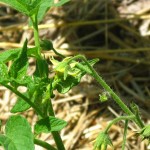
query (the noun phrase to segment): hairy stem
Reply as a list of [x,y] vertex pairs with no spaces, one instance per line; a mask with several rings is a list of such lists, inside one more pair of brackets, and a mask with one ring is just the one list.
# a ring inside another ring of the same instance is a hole
[[[69,60],[72,61],[76,59],[80,59],[84,61],[90,70],[90,71],[85,68],[86,67],[81,67],[81,64],[77,64],[76,66],[80,68],[80,69],[85,71],[96,79],[99,84],[107,91],[108,91],[111,96],[114,100],[121,108],[126,114],[132,116],[130,115],[135,115],[132,112],[123,102],[115,93],[102,78],[102,77],[98,75],[98,74],[94,69],[88,62],[85,57],[81,55],[78,55]],[[135,121],[137,125],[141,128],[145,126],[144,125],[141,121],[138,120],[140,119],[135,117],[134,121]]]

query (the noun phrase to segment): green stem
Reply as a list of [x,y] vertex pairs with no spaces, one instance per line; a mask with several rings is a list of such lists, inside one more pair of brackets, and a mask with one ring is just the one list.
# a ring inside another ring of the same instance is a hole
[[[107,91],[108,91],[111,96],[115,101],[121,108],[126,114],[131,115],[135,115],[130,110],[122,101],[113,91],[102,78],[102,77],[98,75],[98,74],[94,69],[88,62],[85,57],[81,55],[78,55],[69,60],[72,61],[76,59],[80,59],[84,61],[90,70],[90,71],[85,68],[86,67],[81,67],[81,63],[80,66],[78,63],[77,66],[78,67],[85,71],[96,79],[99,84]],[[136,118],[135,117],[135,121],[137,125],[141,128],[143,127],[143,123]]]
[[32,15],[30,19],[31,19],[33,25],[34,35],[35,46],[36,46],[38,50],[37,51],[38,56],[42,57],[41,56],[41,52],[40,45],[39,35],[38,26],[37,18],[37,14],[33,14],[35,15]]
[[34,143],[37,145],[38,145],[48,150],[58,150],[49,144],[45,142],[38,139],[34,139]]
[[[41,53],[40,42],[39,38],[38,25],[37,19],[37,15],[33,15],[32,17],[31,15],[31,19],[33,24],[34,34],[35,46],[38,48],[37,53],[38,58],[41,60],[41,56],[42,58]],[[60,136],[58,132],[52,132],[53,137],[57,146],[58,150],[65,150],[64,145]],[[50,100],[50,110],[51,108],[50,113],[51,116],[55,116],[54,113],[53,108],[51,102]],[[37,61],[37,65],[38,65],[40,71],[43,71],[43,68],[40,67],[40,61]]]
[[133,116],[121,116],[117,118],[116,118],[110,122],[108,126],[107,127],[106,126],[105,133],[107,133],[111,126],[119,121],[124,120],[129,120],[130,118],[130,120],[135,118],[135,115],[131,115]]
[[[3,86],[4,86],[20,97],[30,105],[37,113],[38,114],[43,118],[45,117],[45,116],[37,106],[33,103],[25,96],[18,91],[14,89],[14,88],[9,85],[3,84]],[[58,150],[65,150],[65,148],[62,140],[58,132],[52,132],[53,137],[57,146]],[[51,100],[50,102],[50,106],[49,104],[50,108],[49,110],[50,116],[55,116],[52,105]]]
[[127,133],[128,124],[128,120],[125,120],[124,133],[123,137],[122,150],[125,150],[126,139]]
[[[53,131],[52,134],[55,141],[56,145],[58,149],[59,150],[65,150],[65,148],[62,140],[59,133],[55,131]],[[53,107],[50,99],[49,104],[49,114],[50,116],[54,116],[55,118],[55,116],[54,112]]]
[[29,100],[31,99],[29,99],[21,93],[9,85],[5,84],[2,85],[4,86],[17,95],[30,105],[37,113],[38,114],[42,117],[44,117],[43,113],[41,111],[34,103]]

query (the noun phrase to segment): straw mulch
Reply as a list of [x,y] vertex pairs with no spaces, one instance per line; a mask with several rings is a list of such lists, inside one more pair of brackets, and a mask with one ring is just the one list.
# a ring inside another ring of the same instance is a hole
[[[71,2],[60,8],[52,8],[45,17],[39,26],[41,39],[48,39],[52,40],[56,49],[63,54],[67,56],[79,54],[85,55],[88,59],[95,58],[100,58],[100,62],[95,65],[95,68],[98,72],[122,99],[128,106],[133,102],[139,106],[143,120],[147,123],[150,123],[150,54],[150,41],[149,37],[150,33],[149,29],[150,21],[150,0],[124,0],[120,1],[114,0],[71,0]],[[87,75],[83,78],[81,83],[66,94],[62,95],[56,92],[56,96],[53,100],[54,109],[57,117],[64,119],[68,122],[68,126],[62,130],[61,134],[67,150],[92,150],[93,148],[94,141],[100,131],[102,131],[113,118],[123,115],[123,112],[111,98],[106,103],[100,103],[99,98],[99,94],[104,91],[93,79]],[[11,48],[21,47],[25,39],[28,38],[29,42],[29,46],[32,46],[34,43],[32,30],[27,27],[27,18],[9,7],[2,4],[0,4],[0,48],[1,52]],[[9,112],[16,100],[16,96],[8,90],[1,86],[0,89],[0,120],[4,123],[11,114]],[[147,141],[142,141],[142,139],[135,134],[138,129],[138,127],[130,121],[128,128],[126,148],[128,150],[145,150],[150,149],[147,145]],[[121,122],[111,127],[110,136],[113,142],[114,148],[116,150],[120,150],[123,138],[123,131],[124,123]],[[32,109],[23,114],[33,126],[37,118]],[[47,134],[41,134],[40,138],[54,145],[51,135]],[[33,73],[35,69],[34,60],[31,59],[29,74]],[[50,51],[43,51],[43,53],[47,58],[50,56],[54,56],[54,53]],[[41,147],[36,146],[36,150],[42,150]],[[108,150],[113,148],[108,147]]]

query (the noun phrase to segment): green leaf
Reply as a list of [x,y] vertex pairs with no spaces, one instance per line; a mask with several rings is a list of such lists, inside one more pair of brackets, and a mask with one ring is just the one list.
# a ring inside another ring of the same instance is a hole
[[40,5],[38,13],[38,22],[40,22],[43,18],[45,14],[51,6],[52,5],[54,0],[43,0],[43,3]]
[[[17,100],[17,101],[13,107],[10,112],[13,113],[22,112],[28,110],[31,106],[27,103],[21,98],[19,97]],[[28,97],[28,93],[23,94],[27,97]]]
[[19,52],[21,49],[19,48],[15,49],[13,49],[5,51],[1,53],[0,54],[0,61],[5,62],[5,63],[11,60],[12,60],[17,57]]
[[5,3],[11,6],[11,7],[24,14],[29,15],[29,12],[27,2],[31,1],[29,0],[0,0],[0,1]]
[[49,68],[48,70],[48,64],[46,60],[45,59],[37,58],[36,71],[35,69],[34,75],[37,77],[43,78],[47,78],[48,76],[48,72]]
[[23,46],[22,50],[21,50],[19,55],[18,58],[16,58],[10,68],[9,73],[10,77],[14,78],[15,80],[16,78],[21,80],[26,74],[28,66],[28,62],[27,51],[27,40],[26,40]]
[[29,124],[25,118],[21,116],[17,115],[18,116],[11,116],[7,122],[6,124],[5,131],[5,135],[0,135],[0,142],[4,147],[7,150],[34,150],[33,134],[32,134],[30,125]]
[[[26,83],[25,87],[26,86],[28,90],[27,93],[28,91],[28,96],[30,97],[34,97],[35,89],[36,91],[37,84],[34,80],[33,76],[26,76],[24,80],[25,84]],[[33,99],[33,101],[34,101],[34,100]]]
[[31,57],[36,57],[37,55],[37,49],[39,48],[35,47],[32,47],[34,48],[28,48],[27,55]]
[[61,0],[57,3],[54,3],[54,0],[43,0],[39,8],[38,15],[38,22],[40,22],[43,18],[47,11],[52,7],[60,6],[70,1],[71,0]]
[[[31,77],[33,76],[26,76],[24,80],[23,81],[21,80],[23,83],[25,87],[27,87],[28,90],[24,93],[21,93],[25,96],[29,99],[30,99],[30,101],[35,103],[35,104],[39,106],[40,110],[42,106],[41,103],[43,95],[44,91],[45,92],[47,84],[48,84],[50,83],[46,80],[39,78],[38,78],[34,76],[34,78]],[[11,111],[12,113],[21,112],[22,112],[29,109],[30,107],[31,106],[22,99],[23,98],[18,97],[16,104],[14,105]]]
[[6,65],[2,62],[0,62],[0,83],[7,83],[9,79],[8,78],[8,69]]
[[17,0],[18,2],[24,6],[25,6],[25,7],[28,11],[27,15],[30,16],[37,13],[37,11],[42,1],[43,0],[33,0],[35,1],[31,0]]
[[29,0],[0,0],[0,1],[9,5],[13,8],[22,13],[28,16],[31,16],[35,14],[38,14],[38,22],[42,20],[43,17],[50,7],[57,7],[62,5],[68,2],[70,0],[60,0],[59,2],[55,3],[54,4],[54,0],[31,0],[33,1]]
[[[0,61],[6,63],[9,61],[14,59],[18,57],[18,55],[21,50],[21,48],[16,48],[18,49],[12,49],[5,51],[1,53],[0,54]],[[37,52],[37,48],[35,47],[31,48],[29,48],[27,52],[27,55],[31,57],[36,57]]]
[[0,144],[4,146],[3,147],[6,149],[4,150],[17,150],[17,148],[10,138],[4,135],[0,134]]
[[29,0],[0,0],[3,2],[9,5],[13,8],[22,13],[28,16],[30,16],[38,13],[38,10],[41,4],[42,4],[42,0],[31,0],[33,1]]
[[38,121],[35,125],[34,128],[36,133],[38,134],[43,133],[41,132],[48,133],[54,131],[59,131],[64,128],[67,124],[64,120],[59,119],[52,116],[48,117],[47,117]]
[[61,0],[58,2],[53,4],[53,6],[57,7],[61,6],[70,1],[71,0]]
[[29,12],[30,10],[29,16],[31,16],[35,14],[37,15],[39,10],[40,5],[43,3],[43,0],[33,0],[32,3],[28,6],[29,8]]

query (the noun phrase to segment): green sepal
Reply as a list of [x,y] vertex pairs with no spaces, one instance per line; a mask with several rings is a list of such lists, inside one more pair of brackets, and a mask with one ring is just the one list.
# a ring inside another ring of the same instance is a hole
[[[88,67],[84,62],[78,62],[72,59],[74,58],[71,57],[67,57],[60,62],[56,60],[53,58],[51,58],[51,62],[53,63],[54,67],[55,76],[53,85],[54,89],[57,89],[57,91],[63,94],[69,91],[72,87],[78,85],[80,81],[83,76],[87,73],[92,74],[91,70]],[[98,60],[98,59],[94,59],[89,61],[88,62],[92,67]]]
[[94,150],[107,150],[108,145],[111,146],[113,146],[112,142],[108,134],[102,131],[102,133],[101,131],[96,139],[96,141],[94,145]]
[[55,86],[55,90],[56,88],[58,92],[63,94],[69,91],[72,87],[77,85],[78,83],[79,85],[80,80],[83,75],[81,74],[80,74],[76,77],[70,75],[66,75],[68,76],[64,79],[64,74],[60,73],[56,75],[55,78],[54,85],[56,81],[57,84]]

